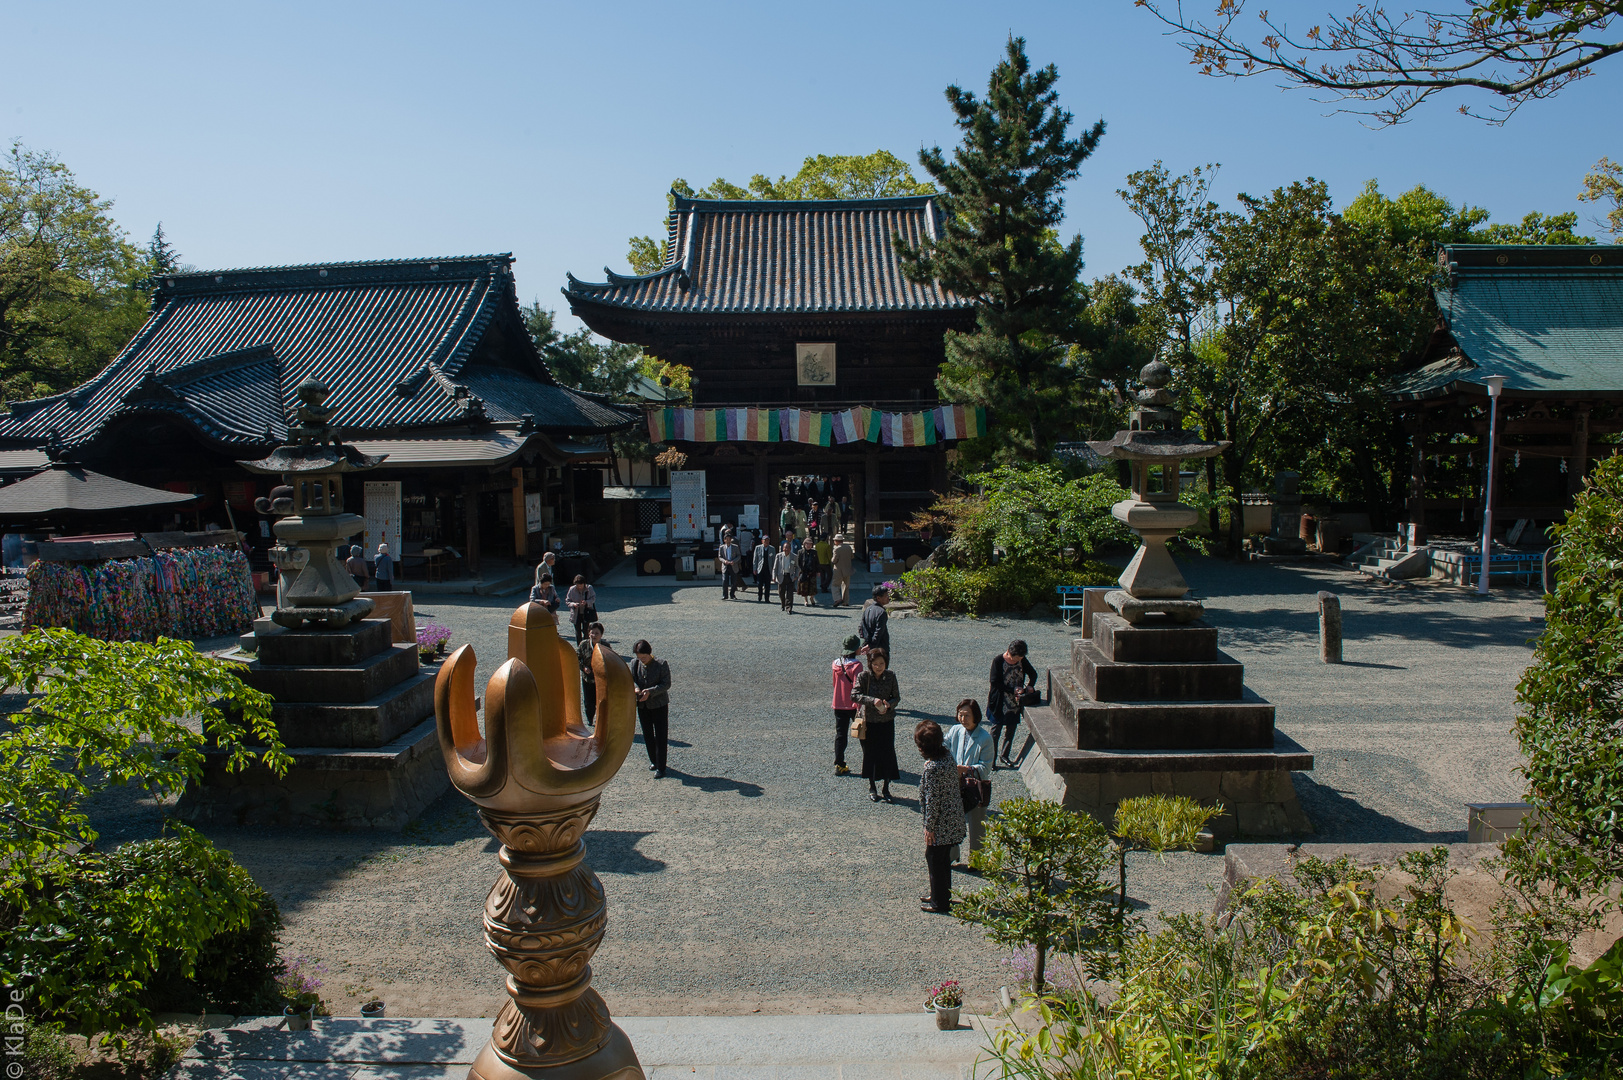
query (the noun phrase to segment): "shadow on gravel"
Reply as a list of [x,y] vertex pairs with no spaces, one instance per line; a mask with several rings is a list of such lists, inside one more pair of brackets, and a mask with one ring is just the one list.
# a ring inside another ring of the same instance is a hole
[[[1460,611],[1429,609],[1425,603],[1404,602],[1402,610],[1344,611],[1344,639],[1350,646],[1360,640],[1377,637],[1398,638],[1463,649],[1481,645],[1529,645],[1540,629],[1537,623],[1512,621],[1489,609]],[[1280,608],[1244,611],[1213,609],[1207,620],[1218,627],[1223,645],[1242,645],[1265,650],[1274,650],[1317,641],[1318,621],[1316,606],[1300,609]]]
[[735,791],[745,798],[756,798],[763,795],[764,789],[759,785],[749,782],[718,776],[697,776],[684,773],[675,768],[668,768],[667,775],[681,781],[684,786],[694,787],[704,792],[720,792]]
[[1419,828],[1366,806],[1339,790],[1321,783],[1301,773],[1295,773],[1292,779],[1300,804],[1316,830],[1311,836],[1301,838],[1316,843],[1464,843],[1467,838],[1466,830],[1431,831]]
[[650,833],[646,831],[594,830],[585,835],[588,857],[595,871],[632,875],[662,872],[667,865],[664,861],[647,857],[636,850],[636,845]]

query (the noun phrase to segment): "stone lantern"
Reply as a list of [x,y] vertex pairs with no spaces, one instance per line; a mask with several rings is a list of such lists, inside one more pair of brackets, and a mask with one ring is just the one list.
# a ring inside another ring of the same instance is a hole
[[310,377],[298,386],[297,423],[289,428],[289,441],[264,459],[238,462],[250,472],[280,476],[291,494],[255,506],[263,513],[286,513],[272,527],[280,542],[272,555],[282,574],[295,574],[291,583],[279,593],[279,603],[271,618],[280,626],[294,629],[311,626],[340,629],[365,618],[373,609],[373,601],[359,596],[360,590],[338,556],[339,546],[364,527],[363,517],[343,510],[343,474],[370,470],[383,460],[383,456],[369,456],[339,442],[337,430],[329,424],[333,412],[323,404],[331,391],[320,381]]
[[1229,446],[1229,442],[1206,442],[1183,430],[1181,413],[1174,407],[1178,394],[1168,388],[1173,373],[1165,363],[1155,359],[1139,372],[1143,388],[1135,393],[1136,405],[1128,429],[1118,431],[1111,440],[1088,444],[1100,456],[1129,462],[1131,497],[1115,504],[1111,513],[1141,537],[1143,542],[1119,579],[1120,589],[1107,594],[1104,601],[1128,622],[1136,624],[1149,614],[1161,614],[1180,624],[1200,618],[1204,609],[1199,601],[1187,599],[1189,588],[1166,546],[1169,539],[1197,522],[1196,510],[1179,502],[1181,461],[1216,456]]

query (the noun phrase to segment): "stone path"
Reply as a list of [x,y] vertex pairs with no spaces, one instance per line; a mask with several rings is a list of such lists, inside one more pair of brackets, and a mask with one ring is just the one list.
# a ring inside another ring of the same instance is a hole
[[[607,938],[593,963],[596,983],[617,1016],[906,1013],[920,1006],[926,986],[950,977],[965,983],[970,1009],[991,1010],[1012,972],[976,928],[917,910],[925,882],[915,788],[918,759],[902,739],[897,805],[871,804],[861,779],[833,777],[828,663],[857,620],[856,609],[784,615],[773,603],[721,602],[718,586],[666,587],[600,589],[611,644],[623,651],[645,636],[673,666],[671,776],[655,781],[636,746],[587,836],[588,860],[604,880],[611,910]],[[1542,602],[1527,589],[1498,590],[1487,599],[1457,588],[1383,584],[1337,569],[1242,565],[1194,558],[1186,575],[1208,605],[1223,648],[1246,664],[1249,685],[1277,704],[1280,728],[1317,756],[1317,770],[1297,777],[1299,796],[1322,842],[1445,842],[1465,840],[1465,801],[1514,801],[1521,793],[1513,723],[1514,687],[1541,626]],[[269,830],[209,830],[276,896],[284,911],[288,949],[326,964],[324,993],[336,1012],[355,1014],[362,999],[381,995],[396,1016],[491,1016],[502,1001],[499,967],[483,948],[479,909],[496,871],[493,845],[466,800],[452,792],[402,835],[322,834]],[[989,659],[1015,635],[1028,640],[1038,670],[1066,662],[1071,630],[1056,620],[1001,619],[892,620],[905,720],[948,717],[959,697],[983,697]],[[1208,910],[1223,871],[1220,854],[1135,858],[1129,892],[1147,913]],[[476,647],[481,683],[505,656],[505,627],[516,598],[427,597],[419,606]],[[1348,664],[1332,667],[1317,662],[1314,594],[1323,587],[1342,595]],[[100,819],[110,841],[155,830],[162,808],[126,797],[108,800]],[[997,773],[998,797],[1024,793],[1016,773]]]
[[[939,1031],[927,1013],[830,1016],[624,1017],[617,1020],[632,1042],[648,1080],[900,1080],[975,1080],[992,1076],[992,1066],[984,1060],[982,1018],[964,1016],[957,1031]],[[287,1032],[268,1019],[205,1033],[167,1077],[173,1080],[459,1080],[489,1037],[492,1021],[471,1019],[364,1020],[321,1019],[310,1032]]]

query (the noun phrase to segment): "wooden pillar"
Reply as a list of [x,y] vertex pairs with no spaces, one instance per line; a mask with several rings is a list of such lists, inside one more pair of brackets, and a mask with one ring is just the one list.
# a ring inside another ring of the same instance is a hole
[[1407,520],[1413,527],[1416,544],[1424,544],[1427,539],[1425,502],[1426,492],[1425,478],[1428,434],[1426,425],[1427,413],[1422,409],[1406,423],[1412,442],[1411,473],[1407,503]]
[[[882,485],[880,476],[879,455],[877,449],[869,449],[865,456],[864,494],[865,508],[864,521],[870,519],[881,520],[884,512],[881,500]],[[867,532],[865,527],[861,533],[865,537]]]
[[479,500],[480,494],[479,485],[476,480],[464,481],[463,492],[466,530],[465,555],[467,567],[470,576],[477,576],[480,568],[480,557]]
[[1584,477],[1587,471],[1588,457],[1589,425],[1592,406],[1588,403],[1579,403],[1574,409],[1574,426],[1572,440],[1572,454],[1568,461],[1568,495],[1575,498],[1582,490]]
[[515,557],[520,560],[528,558],[528,532],[525,509],[524,470],[521,465],[516,465],[511,468],[512,486],[512,505]]

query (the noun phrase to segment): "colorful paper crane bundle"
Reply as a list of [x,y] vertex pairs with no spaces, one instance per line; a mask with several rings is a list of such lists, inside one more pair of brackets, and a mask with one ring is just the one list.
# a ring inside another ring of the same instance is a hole
[[199,548],[160,552],[151,556],[90,564],[38,561],[28,570],[29,592],[23,628],[62,627],[103,640],[155,640],[159,637],[204,638],[247,631],[259,610],[246,557],[239,549]]

